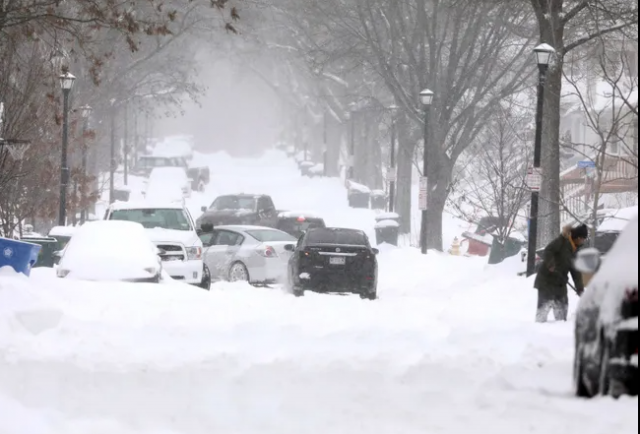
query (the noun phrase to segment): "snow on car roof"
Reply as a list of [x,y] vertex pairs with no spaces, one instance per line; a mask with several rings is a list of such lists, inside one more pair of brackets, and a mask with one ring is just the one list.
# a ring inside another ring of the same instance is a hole
[[272,227],[261,226],[247,225],[221,225],[219,226],[214,226],[214,230],[229,230],[242,232],[246,231],[259,230],[263,231],[266,230],[271,231],[284,232],[280,230]]
[[144,209],[184,209],[183,202],[182,200],[177,200],[173,201],[169,200],[151,200],[149,201],[119,202],[116,202],[110,206],[111,211],[123,210]]
[[632,219],[638,215],[638,206],[608,211],[602,223],[598,228],[598,232],[620,232],[624,230]]
[[145,268],[158,268],[158,263],[155,246],[150,240],[143,226],[138,223],[127,221],[98,221],[87,223],[78,229],[64,251],[59,267],[72,272],[72,277],[85,280],[119,280],[149,277],[144,275]]
[[294,211],[288,210],[290,211],[281,211],[279,214],[279,218],[296,218],[301,217],[313,219],[322,219],[322,217],[317,213],[316,212],[304,211],[292,210]]
[[[628,289],[637,289],[638,281],[638,218],[637,213],[622,233],[604,261],[600,270],[593,279],[590,286],[599,292],[595,296],[602,295],[601,319],[607,323],[615,320],[620,307],[620,301]],[[593,302],[589,298],[587,302]]]
[[59,236],[68,237],[72,237],[73,235],[78,229],[77,227],[69,226],[57,226],[55,227],[54,227],[49,231],[48,236],[54,236],[52,237]]
[[350,180],[348,180],[346,184],[347,188],[352,191],[356,191],[362,193],[371,193],[371,189],[368,187],[362,184],[357,183]]

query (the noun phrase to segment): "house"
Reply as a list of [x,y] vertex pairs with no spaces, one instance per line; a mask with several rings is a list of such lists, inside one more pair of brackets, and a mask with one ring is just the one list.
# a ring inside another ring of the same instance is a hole
[[[563,222],[570,222],[577,216],[585,216],[592,212],[596,193],[600,196],[597,208],[624,208],[638,204],[638,43],[624,43],[618,45],[622,51],[602,56],[600,52],[591,58],[624,59],[620,64],[603,68],[619,68],[615,71],[606,71],[599,65],[587,65],[587,74],[568,72],[563,94],[561,126],[562,155],[561,192],[564,207],[562,218]],[[595,168],[585,166],[595,164]]]

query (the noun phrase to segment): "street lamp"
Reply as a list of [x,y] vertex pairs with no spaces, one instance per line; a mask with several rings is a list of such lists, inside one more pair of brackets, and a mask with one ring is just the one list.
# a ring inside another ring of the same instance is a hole
[[388,172],[389,184],[389,204],[388,206],[389,212],[394,212],[395,200],[395,194],[397,178],[396,161],[395,155],[396,153],[396,118],[399,108],[399,107],[393,104],[390,108],[391,118],[391,135],[390,162],[390,167]]
[[527,270],[527,276],[532,276],[535,272],[539,210],[539,198],[542,176],[541,166],[542,150],[543,117],[544,111],[544,97],[546,81],[549,65],[556,51],[553,47],[547,44],[542,44],[534,49],[539,70],[539,76],[537,92],[537,101],[536,124],[534,155],[533,169],[529,173],[528,185],[531,190],[530,219],[528,243]]
[[85,105],[80,108],[81,115],[83,119],[83,138],[82,159],[81,166],[82,164],[83,184],[81,194],[82,205],[81,212],[80,223],[83,224],[87,221],[86,195],[87,181],[87,159],[88,153],[87,138],[87,134],[89,127],[89,120],[93,110],[91,106]]
[[66,226],[67,189],[69,180],[69,171],[67,154],[68,146],[68,124],[69,102],[69,94],[74,85],[75,77],[68,72],[66,72],[59,76],[60,83],[63,94],[63,124],[62,141],[61,164],[60,200],[59,217],[58,222],[59,226]]
[[421,253],[427,255],[427,248],[428,218],[428,159],[429,135],[430,110],[434,99],[434,92],[427,89],[420,92],[420,98],[424,108],[424,135],[423,158],[423,175],[420,181],[419,206],[422,212],[420,239]]

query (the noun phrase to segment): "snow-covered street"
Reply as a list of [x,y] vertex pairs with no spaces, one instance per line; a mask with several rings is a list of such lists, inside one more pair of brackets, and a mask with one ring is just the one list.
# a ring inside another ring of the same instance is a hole
[[[0,274],[0,434],[421,434],[502,433],[579,434],[630,433],[638,431],[638,398],[577,400],[572,393],[573,323],[534,324],[536,294],[530,281],[516,275],[523,267],[518,256],[498,266],[486,266],[486,258],[457,257],[434,252],[425,257],[413,248],[381,247],[379,300],[371,302],[352,296],[309,295],[298,299],[278,288],[255,288],[243,283],[218,283],[208,292],[177,283],[153,285],[70,282],[57,279],[51,269],[35,269],[30,280],[3,269]],[[217,195],[238,192],[271,194],[279,209],[309,210],[322,214],[329,225],[359,228],[373,236],[374,211],[349,209],[340,179],[300,178],[295,163],[276,152],[268,152],[259,160],[237,160],[223,154],[195,156],[211,168],[212,181],[206,193],[194,193],[187,203],[195,218]],[[465,229],[452,220],[445,225],[445,241]]]

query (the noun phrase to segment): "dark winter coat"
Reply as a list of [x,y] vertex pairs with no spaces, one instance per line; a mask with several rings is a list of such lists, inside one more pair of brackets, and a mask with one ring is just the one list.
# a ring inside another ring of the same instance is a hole
[[571,227],[567,227],[563,231],[562,235],[549,244],[546,248],[543,255],[543,262],[537,275],[535,282],[535,288],[552,296],[558,296],[566,294],[569,281],[569,274],[572,276],[576,289],[580,294],[584,289],[581,273],[575,269],[574,262],[576,255],[577,249],[572,240],[571,233]]

